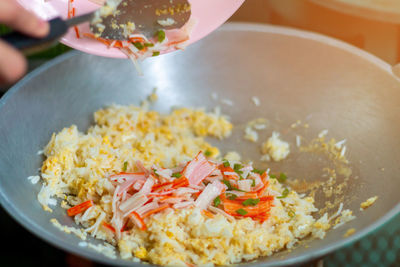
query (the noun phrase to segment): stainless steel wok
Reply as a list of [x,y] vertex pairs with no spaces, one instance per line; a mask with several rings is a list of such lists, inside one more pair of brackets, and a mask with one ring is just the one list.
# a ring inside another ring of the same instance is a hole
[[[34,234],[58,247],[102,263],[137,266],[142,265],[117,259],[109,259],[88,248],[78,247],[80,240],[53,227],[49,220],[55,217],[64,225],[74,225],[63,209],[57,209],[52,213],[43,211],[36,199],[41,185],[32,185],[26,178],[37,173],[43,159],[36,154],[48,141],[52,133],[74,123],[84,132],[93,121],[92,112],[109,104],[138,104],[157,86],[159,98],[153,108],[165,113],[173,106],[205,106],[211,108],[220,104],[223,112],[229,115],[236,126],[233,136],[221,143],[211,139],[225,151],[234,150],[241,151],[245,159],[253,159],[256,165],[263,167],[268,166],[257,161],[260,157],[258,145],[242,140],[243,128],[247,121],[259,117],[269,118],[270,126],[261,133],[260,139],[265,140],[273,130],[278,130],[291,144],[293,152],[285,162],[267,165],[275,171],[282,170],[291,177],[315,181],[329,178],[322,175],[321,164],[324,160],[317,155],[304,157],[295,147],[295,129],[289,126],[298,120],[310,125],[300,133],[307,141],[313,138],[323,129],[329,129],[329,136],[347,140],[347,154],[352,171],[348,186],[344,189],[344,206],[353,210],[358,218],[337,229],[330,231],[324,240],[308,240],[289,253],[285,252],[248,264],[252,266],[287,265],[315,259],[365,235],[394,216],[400,209],[398,191],[400,187],[400,83],[389,65],[369,54],[336,40],[319,35],[290,29],[267,26],[239,24],[230,24],[225,26],[200,42],[189,47],[186,51],[149,59],[142,64],[145,75],[139,78],[129,61],[102,58],[74,52],[63,55],[33,72],[11,89],[0,101],[0,202],[10,215]],[[380,196],[376,204],[363,212],[359,210],[360,203],[374,195]],[[211,92],[216,92],[220,98],[228,98],[234,102],[233,108],[211,99]],[[344,232],[354,227],[357,233],[347,238],[343,237]],[[317,206],[323,208],[326,198],[317,196]],[[261,106],[257,107],[250,101],[256,95],[261,101]]]

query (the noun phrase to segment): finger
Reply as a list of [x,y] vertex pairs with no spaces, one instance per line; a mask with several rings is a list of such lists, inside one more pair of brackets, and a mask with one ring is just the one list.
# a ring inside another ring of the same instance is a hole
[[26,60],[23,55],[13,48],[5,43],[0,41],[0,84],[9,84],[14,82],[21,78],[26,71],[27,67]]
[[34,37],[43,37],[47,34],[49,30],[49,26],[47,22],[40,19],[20,6],[15,0],[0,0],[0,23],[3,23],[16,30]]

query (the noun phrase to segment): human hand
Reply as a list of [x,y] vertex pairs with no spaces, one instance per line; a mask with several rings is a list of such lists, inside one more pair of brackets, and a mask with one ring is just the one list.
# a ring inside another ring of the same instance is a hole
[[[0,22],[16,30],[34,37],[42,37],[46,36],[49,30],[49,26],[48,23],[38,18],[33,14],[27,11],[18,4],[16,0],[0,0]],[[16,81],[26,72],[27,66],[25,57],[19,52],[4,42],[3,43],[0,38],[0,84],[8,84]]]

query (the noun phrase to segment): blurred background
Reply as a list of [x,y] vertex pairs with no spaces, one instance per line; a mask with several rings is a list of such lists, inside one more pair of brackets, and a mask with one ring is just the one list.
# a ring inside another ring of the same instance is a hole
[[[266,23],[297,28],[320,33],[337,38],[363,49],[375,55],[392,65],[400,62],[400,0],[247,0],[229,21]],[[0,216],[3,233],[3,240],[7,241],[6,249],[2,253],[2,266],[102,266],[73,255],[68,254],[38,239],[19,225],[0,207]],[[400,214],[388,223],[362,239],[323,258],[306,266],[400,266]],[[30,71],[51,59],[71,49],[60,44],[50,49],[29,57],[29,65]],[[0,25],[0,34],[9,30]],[[0,88],[1,93],[8,88]]]

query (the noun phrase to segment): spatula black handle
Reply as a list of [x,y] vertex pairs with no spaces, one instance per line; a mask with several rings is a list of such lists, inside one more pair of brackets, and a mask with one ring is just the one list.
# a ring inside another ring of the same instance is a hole
[[23,34],[19,32],[12,32],[6,35],[0,36],[0,39],[4,41],[19,50],[27,54],[40,51],[45,49],[56,43],[63,35],[67,33],[69,27],[65,21],[60,18],[56,18],[49,21],[50,26],[50,30],[48,35],[43,38],[36,38]]

